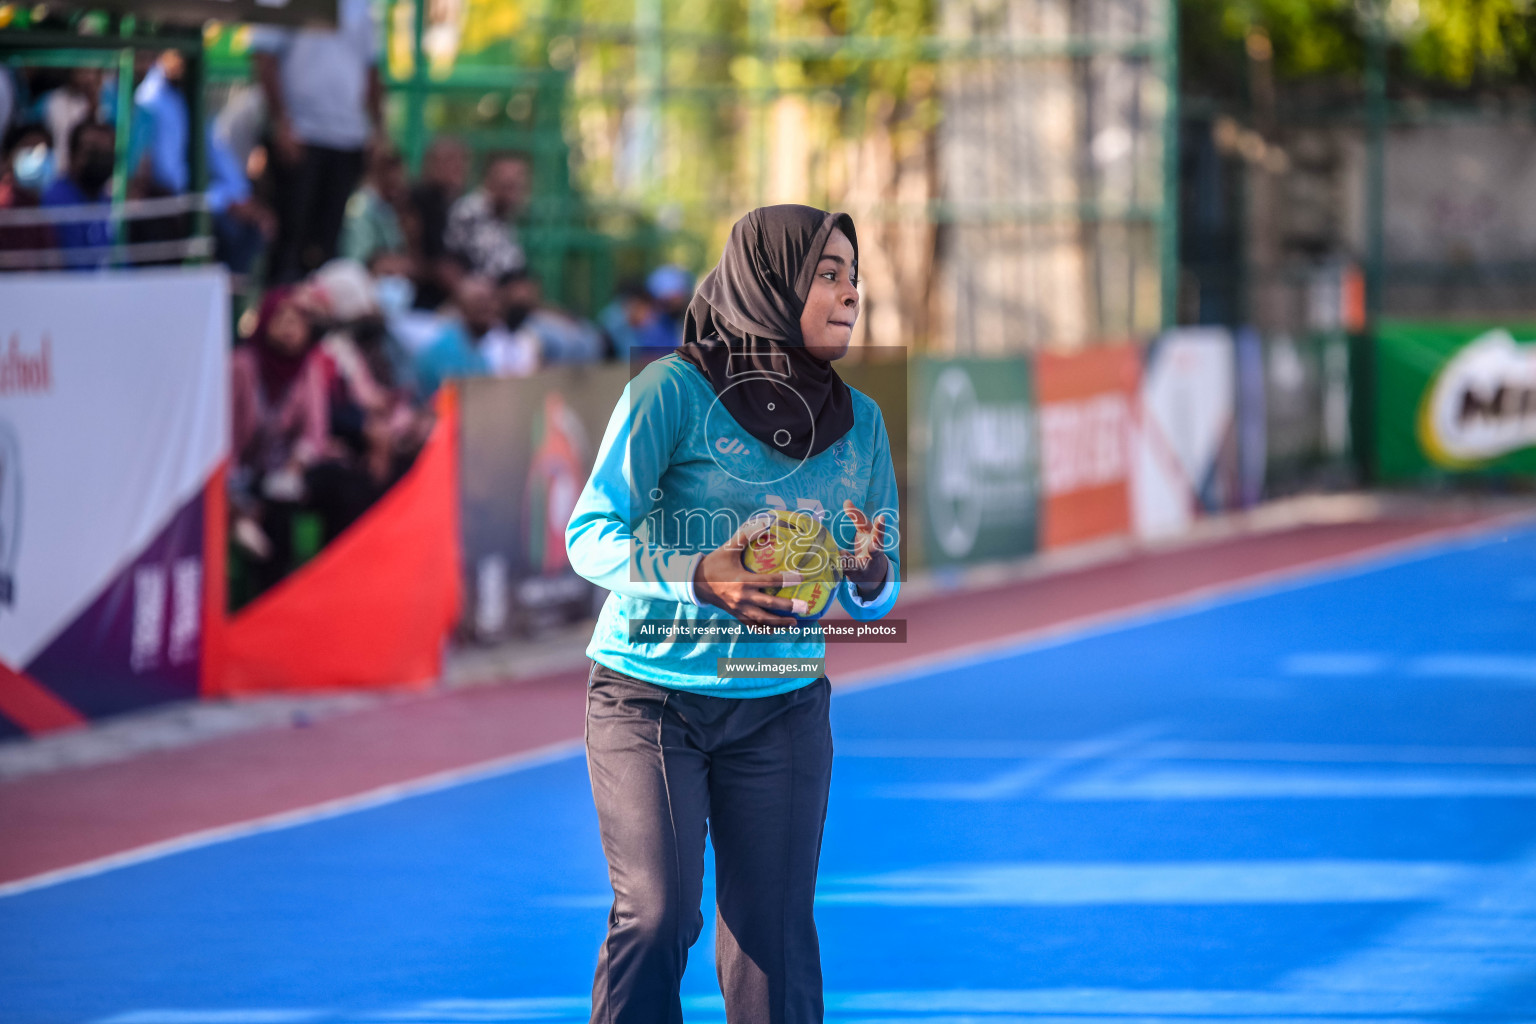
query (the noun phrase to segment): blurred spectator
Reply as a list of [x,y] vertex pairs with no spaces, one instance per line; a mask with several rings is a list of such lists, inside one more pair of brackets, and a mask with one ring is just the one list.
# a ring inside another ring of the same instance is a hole
[[633,350],[649,348],[676,347],[668,329],[657,310],[655,301],[643,283],[635,280],[621,283],[615,298],[599,313],[598,323],[607,340],[611,357],[622,360],[627,359]]
[[330,393],[330,427],[332,436],[343,445],[339,458],[316,466],[308,476],[313,504],[320,516],[327,542],[351,524],[391,486],[411,463],[430,430],[430,418],[417,412],[410,400],[411,369],[408,358],[390,336],[378,302],[374,280],[360,263],[340,258],[323,266],[311,280],[313,303],[329,322],[320,348],[336,371]]
[[[189,107],[181,89],[185,61],[179,51],[167,50],[158,57],[135,92],[135,119],[132,158],[137,170],[135,195],[151,197],[185,195],[191,188]],[[246,276],[275,230],[275,221],[269,210],[254,199],[249,180],[217,123],[209,120],[205,136],[205,162],[208,177],[206,194],[215,246],[215,257],[237,275]],[[182,238],[190,235],[190,218],[184,215],[135,224],[134,241]]]
[[526,207],[530,191],[530,168],[526,155],[502,152],[489,158],[480,187],[456,201],[450,209],[445,238],[448,251],[472,273],[496,280],[525,269],[526,261],[513,221]]
[[156,59],[134,93],[135,112],[139,121],[135,149],[135,163],[144,177],[161,195],[180,195],[186,193],[190,185],[188,104],[180,89],[185,67],[183,56],[177,50],[166,50]]
[[317,309],[325,315],[327,331],[320,345],[336,369],[346,392],[338,397],[365,415],[393,416],[400,412],[407,419],[413,419],[409,406],[414,389],[414,368],[411,358],[391,335],[379,299],[378,284],[362,264],[342,257],[325,265],[312,277]]
[[669,264],[658,267],[647,277],[647,289],[655,302],[659,329],[656,336],[660,339],[658,344],[667,347],[674,347],[682,341],[683,318],[693,294],[693,280],[691,275],[681,267]]
[[[28,209],[40,206],[42,193],[51,185],[53,178],[53,165],[48,133],[40,123],[14,125],[5,135],[0,161],[0,210]],[[51,250],[54,245],[52,229],[46,224],[0,225],[0,251]],[[28,262],[27,269],[40,265]],[[42,264],[48,262],[40,256]]]
[[460,280],[453,299],[453,316],[435,341],[418,355],[416,367],[421,390],[424,395],[433,394],[445,379],[490,376],[525,376],[534,372],[539,364],[538,343],[531,335],[509,331],[502,320],[503,313],[495,283],[483,276],[471,275]]
[[[69,141],[70,161],[67,174],[53,182],[42,195],[41,206],[73,208],[99,206],[99,218],[92,211],[60,211],[67,217],[54,225],[53,231],[56,244],[64,253],[64,263],[72,269],[100,268],[109,262],[114,238],[109,220],[108,187],[115,169],[115,136],[110,128],[89,120],[76,124]],[[87,213],[84,219],[79,218],[79,212]]]
[[[265,99],[260,84],[241,83],[233,85],[215,120],[217,134],[241,169],[247,169],[253,153],[260,146],[262,130],[267,118]],[[248,178],[257,176],[248,172]]]
[[102,71],[92,68],[77,68],[72,70],[64,83],[49,92],[42,100],[42,118],[51,136],[56,161],[59,167],[68,167],[72,159],[73,133],[80,124],[96,120],[102,85]]
[[501,300],[505,326],[537,353],[540,364],[587,363],[602,360],[605,348],[602,333],[593,325],[543,305],[540,285],[536,278],[524,271],[506,275],[501,284]]
[[449,137],[438,137],[425,153],[421,180],[410,190],[410,204],[419,224],[417,307],[436,310],[449,298],[461,272],[460,264],[450,256],[445,242],[450,209],[463,193],[468,178],[468,151],[459,140]]
[[[166,50],[155,58],[134,94],[134,117],[129,143],[130,180],[128,186],[129,198],[161,198],[184,195],[190,188],[189,135],[190,114],[180,86],[186,64],[179,50]],[[137,218],[127,221],[128,240],[133,243],[164,242],[186,239],[191,233],[191,217],[184,212],[149,218]],[[179,262],[180,254],[166,254],[164,259],[134,262]]]
[[416,291],[414,270],[416,264],[407,253],[396,250],[381,249],[375,252],[367,262],[367,268],[374,281],[378,306],[386,322],[407,313],[413,308]]
[[[416,309],[416,263],[407,253],[380,250],[369,262],[368,269],[374,277],[379,306],[391,336],[411,361],[413,382],[415,359],[421,352],[435,343],[444,330],[446,318],[435,309]],[[412,386],[413,395],[421,396],[420,386]]]
[[314,328],[294,288],[277,288],[269,292],[261,305],[255,329],[248,341],[236,348],[231,357],[231,401],[234,466],[230,478],[234,540],[255,558],[253,574],[258,592],[285,576],[293,564],[293,517],[307,497],[305,473],[327,453],[328,408],[326,364],[315,345]]
[[0,66],[0,138],[8,134],[17,115],[17,104],[18,90],[14,73],[9,66]]
[[236,275],[245,276],[250,274],[257,258],[276,233],[276,221],[272,212],[255,197],[245,170],[232,151],[217,124],[210,121],[207,135],[208,203],[215,242],[215,257]]
[[368,174],[362,185],[351,197],[347,204],[340,246],[341,257],[365,263],[379,250],[399,251],[406,248],[406,238],[398,211],[407,201],[407,182],[404,162],[398,153],[389,148],[377,147],[370,156]]
[[334,257],[347,203],[362,174],[366,149],[382,127],[382,86],[377,65],[383,44],[368,0],[339,0],[336,29],[293,29],[265,26],[253,30],[251,43],[257,75],[263,87],[271,125],[271,167],[279,226],[268,275],[275,283],[291,282]]

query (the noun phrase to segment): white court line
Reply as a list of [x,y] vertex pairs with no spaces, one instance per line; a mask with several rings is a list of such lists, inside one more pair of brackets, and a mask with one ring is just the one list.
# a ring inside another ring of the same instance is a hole
[[1121,777],[1119,770],[1069,781],[1044,795],[1046,800],[1066,802],[1244,801],[1259,800],[1524,798],[1536,798],[1536,774],[1498,775],[1416,771],[1404,772],[1243,768],[1158,768],[1134,776]]
[[1019,862],[939,865],[870,875],[827,878],[817,889],[817,905],[984,907],[1143,905],[1170,906],[1442,901],[1463,888],[1481,872],[1478,864],[1438,862],[1313,859],[1162,862]]
[[181,852],[352,813],[562,760],[582,751],[581,740],[570,740],[438,772],[402,782],[388,784],[356,794],[236,823],[201,830],[9,882],[0,885],[0,898],[11,896],[176,854]]
[[[945,670],[979,665],[994,660],[1195,614],[1203,610],[1370,573],[1499,541],[1503,532],[1536,523],[1536,513],[1515,513],[1474,524],[1436,531],[1350,553],[1265,572],[1104,613],[1082,617],[1049,627],[906,660],[898,665],[841,674],[836,691],[848,692],[913,680]],[[494,759],[267,816],[182,835],[0,885],[0,899],[190,850],[350,813],[559,760],[582,751],[583,741],[572,740]]]
[[1161,722],[1153,721],[1135,725],[1100,736],[1061,745],[1050,758],[1031,759],[1011,770],[980,782],[907,784],[882,787],[877,795],[888,798],[972,801],[995,801],[1012,799],[1039,788],[1074,767],[1110,757],[1145,742],[1165,727]]
[[[1153,740],[1118,755],[1119,761],[1224,761],[1292,763],[1433,764],[1481,766],[1536,765],[1536,747],[1452,747],[1412,745]],[[1055,741],[931,740],[861,740],[840,740],[836,752],[840,758],[873,759],[1038,760],[1065,761],[1071,744]]]

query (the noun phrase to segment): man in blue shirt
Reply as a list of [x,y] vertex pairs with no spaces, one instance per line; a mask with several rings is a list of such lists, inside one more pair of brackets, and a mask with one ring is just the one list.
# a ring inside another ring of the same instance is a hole
[[[75,126],[69,136],[69,172],[54,182],[43,194],[40,205],[51,208],[71,208],[60,211],[61,219],[53,227],[57,247],[64,251],[64,264],[71,269],[93,269],[107,266],[112,256],[113,232],[109,221],[108,188],[115,168],[115,138],[112,128],[87,120]],[[91,207],[100,208],[99,216]]]

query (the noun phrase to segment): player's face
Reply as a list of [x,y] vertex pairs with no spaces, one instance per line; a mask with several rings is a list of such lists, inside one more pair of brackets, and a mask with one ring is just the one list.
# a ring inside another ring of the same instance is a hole
[[859,311],[859,298],[852,243],[842,231],[835,229],[821,254],[801,318],[800,325],[806,349],[813,355],[830,361],[840,358],[847,352]]

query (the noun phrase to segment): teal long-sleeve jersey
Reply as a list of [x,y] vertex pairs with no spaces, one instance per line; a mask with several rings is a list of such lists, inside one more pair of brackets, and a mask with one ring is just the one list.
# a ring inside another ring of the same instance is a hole
[[853,619],[880,619],[894,606],[899,588],[897,488],[887,433],[880,409],[872,399],[853,388],[854,425],[846,435],[818,454],[799,461],[770,448],[743,429],[720,402],[707,379],[693,364],[671,353],[647,366],[628,384],[609,421],[592,473],[576,504],[566,532],[567,551],[576,573],[609,591],[587,650],[588,657],[614,670],[667,687],[720,696],[746,698],[781,694],[816,681],[812,678],[718,678],[717,657],[820,658],[826,652],[823,638],[632,641],[630,623],[645,620],[688,625],[735,621],[725,610],[699,603],[691,586],[698,560],[729,538],[748,517],[767,509],[804,510],[822,518],[841,547],[850,550],[855,531],[841,507],[849,499],[867,516],[886,515],[889,569],[884,587],[867,601],[848,580],[838,586],[838,599]]

